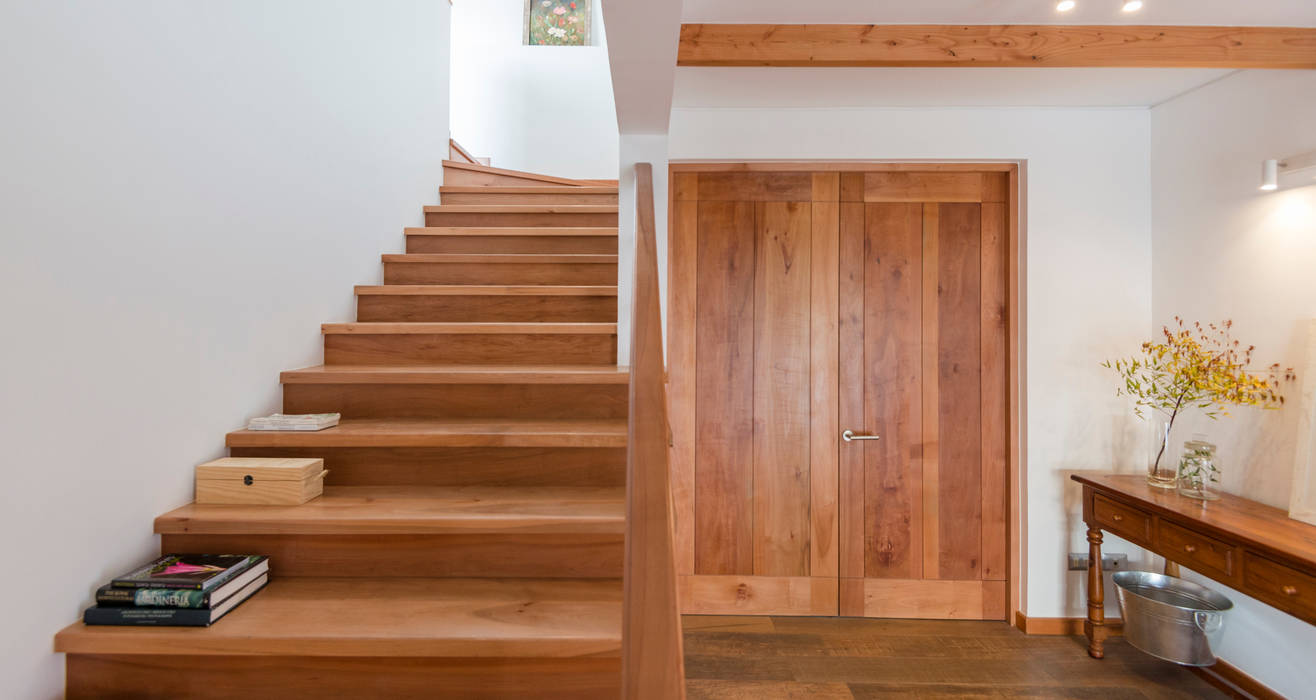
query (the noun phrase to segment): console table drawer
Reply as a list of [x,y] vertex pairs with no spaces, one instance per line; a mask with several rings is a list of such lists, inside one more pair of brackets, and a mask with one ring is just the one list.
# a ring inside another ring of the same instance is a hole
[[1235,546],[1191,531],[1162,519],[1158,536],[1158,544],[1168,558],[1203,573],[1214,573],[1229,577],[1233,577],[1234,569]]
[[1133,542],[1149,544],[1151,540],[1151,516],[1141,511],[1105,498],[1100,495],[1094,495],[1093,510],[1096,520],[1106,529],[1117,535]]
[[1254,593],[1257,597],[1309,620],[1316,616],[1316,578],[1287,566],[1253,554],[1246,554],[1245,580],[1246,592]]

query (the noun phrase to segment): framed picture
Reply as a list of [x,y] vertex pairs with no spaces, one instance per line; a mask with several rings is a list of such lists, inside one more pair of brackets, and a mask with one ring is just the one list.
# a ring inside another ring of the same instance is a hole
[[526,0],[523,44],[535,46],[590,46],[590,34],[591,0]]

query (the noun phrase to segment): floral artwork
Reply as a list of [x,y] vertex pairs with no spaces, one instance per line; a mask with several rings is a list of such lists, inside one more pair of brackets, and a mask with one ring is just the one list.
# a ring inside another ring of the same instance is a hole
[[526,10],[524,44],[529,45],[556,46],[584,46],[590,43],[590,0],[527,0]]

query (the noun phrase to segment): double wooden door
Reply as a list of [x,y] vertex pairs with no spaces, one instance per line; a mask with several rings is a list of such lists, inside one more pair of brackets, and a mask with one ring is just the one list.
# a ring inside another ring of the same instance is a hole
[[1007,562],[1006,173],[997,172],[741,172],[674,172],[669,269],[669,361],[678,570],[684,612],[1005,619]]

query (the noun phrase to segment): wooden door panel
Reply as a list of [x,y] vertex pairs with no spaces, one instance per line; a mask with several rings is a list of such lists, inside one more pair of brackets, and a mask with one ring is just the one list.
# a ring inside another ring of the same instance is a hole
[[[669,364],[671,391],[673,490],[683,612],[704,614],[849,615],[1003,620],[1006,608],[1008,427],[1007,316],[1007,175],[969,171],[783,172],[734,170],[677,174],[673,179]],[[880,435],[879,441],[840,442],[843,429]]]
[[843,579],[839,580],[840,604],[844,615],[895,618],[996,620],[1005,619],[1006,593],[1006,581],[894,579]]
[[[1007,306],[1007,245],[1005,204],[998,202],[982,204],[981,269],[981,366],[982,504],[981,508],[982,538],[982,579],[1004,581],[1007,577],[1007,555],[1008,463],[1007,440],[1008,431],[1007,338],[1008,317]],[[995,179],[1004,181],[1004,173]]]
[[770,576],[805,576],[809,575],[810,485],[809,475],[810,411],[810,307],[812,231],[810,203],[806,202],[757,202],[754,290],[753,385],[754,407],[753,434],[753,512],[754,574]]
[[938,470],[938,579],[978,579],[981,573],[982,441],[981,425],[980,308],[980,204],[939,204],[937,242],[938,386],[937,409],[939,449]]
[[862,340],[864,401],[862,422],[846,428],[881,436],[880,441],[851,443],[844,449],[863,453],[865,562],[861,576],[885,578],[920,578],[923,574],[921,544],[922,490],[921,350],[917,341],[921,333],[922,255],[922,207],[917,204],[869,204],[866,209],[863,260],[862,296],[864,307]]
[[699,300],[695,323],[697,365],[695,395],[696,434],[695,477],[695,572],[702,574],[748,574],[753,572],[753,502],[752,497],[754,346],[754,204],[745,202],[698,202],[698,254],[696,280]]

